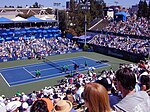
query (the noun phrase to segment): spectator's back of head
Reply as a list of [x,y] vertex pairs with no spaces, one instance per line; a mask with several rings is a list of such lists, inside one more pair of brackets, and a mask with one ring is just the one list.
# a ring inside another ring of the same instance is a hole
[[36,100],[31,107],[30,112],[51,112],[51,111],[53,108],[53,104],[50,99],[46,98],[41,98],[37,100]]
[[142,75],[140,78],[140,84],[141,82],[140,86],[141,84],[141,90],[147,91],[146,90],[150,89],[150,76],[146,75]]
[[116,73],[115,76],[117,81],[120,81],[121,84],[124,89],[132,91],[135,87],[136,83],[136,79],[135,75],[131,69],[127,68],[121,68],[123,69],[119,69]]
[[108,78],[103,78],[99,80],[96,80],[96,83],[98,83],[104,86],[107,90],[107,91],[111,90],[112,86],[112,81]]
[[107,91],[104,86],[100,85],[102,84],[94,83],[87,83],[85,87],[84,92],[82,94],[83,98],[85,102],[85,106],[87,106],[87,108],[88,108],[90,112],[110,112],[110,105]]
[[78,90],[81,86],[78,82],[75,86]]

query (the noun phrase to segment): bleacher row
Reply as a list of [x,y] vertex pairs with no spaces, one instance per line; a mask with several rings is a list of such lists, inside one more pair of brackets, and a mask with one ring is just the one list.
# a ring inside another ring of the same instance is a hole
[[24,39],[33,38],[46,38],[57,37],[61,37],[61,29],[60,31],[58,27],[32,27],[34,28],[30,27],[32,28],[28,27],[30,28],[18,28],[4,29],[0,29],[0,42],[4,41],[5,39],[5,41],[18,40],[20,36],[21,37],[24,37]]
[[[96,104],[87,103],[94,101],[87,99],[92,97],[96,102],[96,96],[92,95],[93,90],[92,85],[89,90],[88,94],[84,94],[86,87],[92,81],[91,85],[96,82],[102,85],[101,80],[104,79],[103,85],[104,84],[102,88],[105,94],[99,94],[98,97],[101,98],[100,95],[106,96],[105,100],[110,100],[104,105],[104,100],[100,100],[98,103],[100,107],[103,103],[104,110],[96,111],[107,111],[106,108],[108,108],[108,112],[110,112],[110,108],[116,110],[112,107],[114,106],[118,109],[123,111],[136,112],[138,111],[143,112],[148,112],[150,104],[150,100],[148,95],[150,86],[150,61],[141,61],[137,64],[131,64],[127,65],[123,64],[120,64],[119,69],[120,71],[106,70],[101,73],[99,77],[94,75],[96,74],[92,71],[87,74],[74,73],[73,76],[68,79],[61,80],[61,83],[53,87],[49,86],[42,89],[38,91],[33,91],[32,93],[28,94],[23,93],[19,92],[14,96],[10,98],[6,98],[3,94],[0,98],[1,110],[4,109],[4,111],[12,112],[17,110],[20,112],[33,112],[37,111],[42,112],[49,112],[52,110],[55,112],[74,112],[78,111],[81,112],[87,110],[87,108],[83,108],[86,110],[82,110],[82,107],[87,106],[89,110],[94,105],[98,105]],[[16,41],[2,42],[1,47],[1,51],[4,51],[1,56],[6,57],[20,56],[23,57],[28,55],[34,58],[35,57],[40,54],[40,57],[46,56],[50,53],[58,54],[67,53],[68,50],[79,50],[77,44],[68,39],[59,37],[60,38],[56,38],[44,39],[46,38],[39,39],[33,38],[35,39],[25,40],[22,37],[17,44],[21,45],[21,50],[27,50],[20,53],[20,47],[10,49],[16,44],[12,43]],[[125,50],[131,52],[140,53],[144,53],[142,54],[148,53],[148,49],[149,41],[147,40],[139,40],[127,38],[123,38],[118,36],[106,35],[98,35],[90,41],[92,45],[93,44],[102,46],[106,47],[110,47],[121,50]],[[115,77],[115,76],[118,71],[121,75],[126,75],[123,77]],[[106,90],[110,90],[111,88],[111,93],[106,94]],[[122,105],[115,105],[121,100]],[[41,102],[44,100],[45,102],[47,98],[49,103]],[[127,94],[121,93],[124,89]],[[98,92],[100,91],[96,90],[94,87],[94,91]],[[128,98],[128,100],[124,100],[124,98]],[[147,29],[145,33],[147,36]],[[131,80],[127,79],[131,77]],[[117,89],[116,86],[120,86]],[[140,36],[142,34],[139,32]],[[81,105],[85,103],[85,105]],[[93,110],[96,108],[92,108]],[[96,86],[100,87],[95,84]]]
[[115,21],[110,22],[108,26],[102,29],[105,30],[103,31],[118,33],[125,35],[127,34],[128,35],[142,36],[146,37],[150,37],[150,33],[148,27],[149,27],[148,22],[148,18],[133,16],[129,17],[128,16],[126,21],[121,21],[117,22]]
[[64,54],[74,52],[81,51],[77,43],[69,39],[65,38],[58,37],[48,38],[41,38],[25,39],[22,37],[23,38],[19,38],[19,40],[15,41],[13,40],[0,43],[0,62],[12,61],[13,60],[30,59],[37,58],[41,58],[52,55],[60,54]]
[[[113,108],[121,99],[123,104],[124,101],[122,100],[122,96],[121,94],[116,87],[116,76],[115,78],[116,71],[115,71],[111,69],[109,70],[103,70],[99,75],[90,70],[87,74],[83,74],[76,72],[71,77],[60,80],[59,84],[53,87],[51,86],[47,87],[43,87],[41,90],[37,91],[33,91],[33,92],[28,94],[28,93],[18,91],[13,97],[7,98],[3,95],[0,96],[0,102],[1,106],[0,107],[0,112],[3,108],[3,112],[13,112],[17,110],[20,112],[36,112],[34,111],[41,112],[50,112],[52,111],[57,112],[57,110],[61,112],[83,112],[87,109],[86,106],[88,105],[84,105],[85,101],[84,97],[82,95],[82,91],[83,93],[86,85],[86,84],[95,82],[101,84],[108,90],[109,102],[110,102],[107,106]],[[130,68],[135,74],[136,72],[136,84],[134,89],[135,93],[146,91],[150,94],[150,89],[149,91],[150,85],[150,79],[149,75],[150,71],[150,63],[149,61],[143,62],[145,61],[142,61],[137,64],[127,64],[129,65],[124,64],[120,64],[119,68],[122,69],[126,68]],[[150,109],[149,105],[147,105],[150,100],[148,97],[147,102],[148,100],[147,104],[145,100],[140,101],[140,103],[145,102],[146,108],[142,107],[146,110]],[[147,86],[145,90],[142,85]],[[44,101],[43,100],[47,102],[45,105],[42,101]],[[90,95],[93,92],[89,92]],[[144,112],[149,112],[147,111],[141,111]],[[134,96],[133,99],[135,97],[138,98],[138,97]],[[45,100],[46,97],[48,101]],[[42,104],[46,106],[41,106]],[[102,102],[98,102],[101,103],[102,105]],[[110,92],[111,89],[111,94]],[[142,97],[144,96],[139,96]],[[137,104],[138,105],[139,101]],[[68,106],[69,103],[69,108]]]

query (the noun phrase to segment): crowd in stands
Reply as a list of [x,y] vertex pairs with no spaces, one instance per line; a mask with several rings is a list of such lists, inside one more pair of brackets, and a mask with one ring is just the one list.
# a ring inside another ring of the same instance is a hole
[[149,40],[137,39],[128,37],[124,37],[112,35],[108,35],[100,34],[101,35],[96,35],[88,42],[91,44],[102,46],[106,47],[111,48],[119,49],[120,50],[129,52],[137,54],[142,54],[147,55],[149,50],[149,45],[150,41]]
[[23,38],[21,38],[17,41],[12,40],[10,41],[4,41],[1,43],[0,44],[0,60],[8,61],[9,60],[27,59],[31,58],[44,57],[55,54],[62,54],[72,52],[73,50],[75,51],[79,50],[79,46],[73,41],[69,39],[65,38],[58,37],[58,38],[39,38],[28,39],[26,40]]
[[[93,69],[92,71],[89,70],[87,74],[83,74],[78,72],[73,73],[73,75],[67,78],[61,80],[58,85],[45,87],[38,91],[34,91],[31,93],[27,93],[19,91],[12,97],[8,98],[3,95],[0,96],[0,112],[114,112],[112,111],[121,112],[150,112],[150,61],[142,61],[142,59],[139,63],[125,64],[120,64],[119,68],[116,71],[112,69],[108,70],[103,70],[100,74],[96,74]],[[0,43],[0,59],[4,60],[7,59],[15,59],[40,58],[55,54],[62,54],[72,52],[72,50],[78,50],[79,48],[76,42],[74,42],[70,39],[58,37],[59,38],[51,38],[47,39],[43,38],[35,38],[26,40],[23,38],[21,38],[17,41],[8,41]],[[120,36],[108,35],[97,35],[88,43],[121,50],[137,54],[147,54],[149,49],[149,40],[136,39],[127,37],[125,38]],[[112,22],[105,30],[110,32],[112,31],[118,33],[136,35],[142,36],[146,36],[150,37],[148,30],[148,20],[145,18],[141,18],[135,19],[134,17],[130,17],[126,21]]]
[[127,20],[125,21],[121,21],[117,22],[117,21],[110,22],[110,24],[105,28],[102,30],[109,32],[113,32],[122,34],[133,35],[148,37],[150,37],[150,32],[148,28],[149,27],[148,24],[149,23],[147,18],[142,17],[140,18],[141,17],[137,18],[136,16],[131,16],[133,17],[127,17]]
[[149,98],[150,92],[150,61],[141,61],[137,64],[120,64],[119,68],[116,72],[112,69],[108,70],[103,70],[100,74],[96,76],[94,71],[90,71],[86,74],[83,74],[76,72],[70,77],[61,80],[59,84],[53,87],[49,86],[42,89],[38,91],[34,91],[30,94],[26,94],[23,92],[17,92],[14,96],[10,98],[6,98],[4,94],[0,96],[0,112],[14,112],[51,112],[52,110],[55,112],[103,112],[101,111],[108,112],[116,111],[123,112],[149,112],[150,108],[150,96]]

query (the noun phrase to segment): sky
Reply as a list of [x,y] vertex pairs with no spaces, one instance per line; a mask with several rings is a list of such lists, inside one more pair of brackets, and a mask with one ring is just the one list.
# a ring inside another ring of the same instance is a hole
[[[9,5],[17,7],[15,6],[21,6],[25,7],[26,5],[30,6],[34,4],[35,2],[39,2],[38,3],[45,6],[46,7],[51,7],[64,9],[66,4],[66,1],[70,1],[68,0],[0,0],[0,7],[4,7],[5,5],[7,6],[11,6]],[[104,0],[104,2],[108,5],[115,5],[115,3],[113,2],[118,1],[118,5],[120,5],[124,7],[131,7],[133,5],[138,4],[140,0]],[[54,6],[54,3],[61,3],[59,7],[58,6]]]

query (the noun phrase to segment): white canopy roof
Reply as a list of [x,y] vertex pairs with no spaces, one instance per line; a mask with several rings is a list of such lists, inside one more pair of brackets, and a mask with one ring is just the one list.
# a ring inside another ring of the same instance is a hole
[[46,20],[56,20],[54,18],[50,18],[50,17],[46,15],[43,17],[39,19]]
[[13,19],[11,20],[16,21],[26,21],[28,20],[18,16]]

